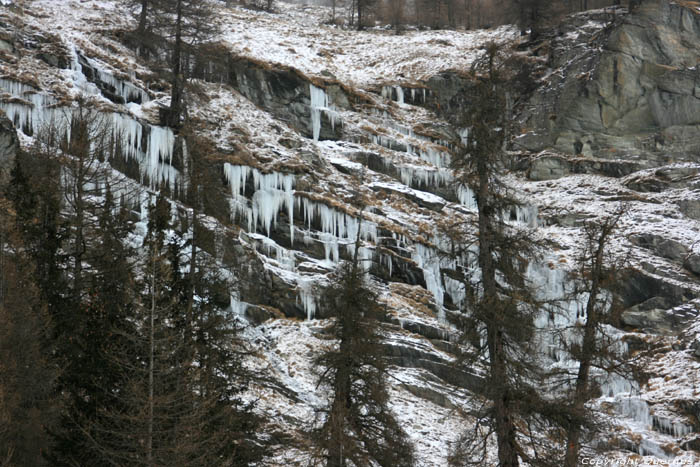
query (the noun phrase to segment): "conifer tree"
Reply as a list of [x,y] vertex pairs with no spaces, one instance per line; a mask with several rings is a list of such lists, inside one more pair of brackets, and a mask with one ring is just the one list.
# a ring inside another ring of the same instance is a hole
[[479,335],[473,344],[474,352],[465,359],[465,364],[485,364],[487,379],[484,392],[485,402],[476,414],[477,420],[474,430],[468,430],[457,446],[458,454],[451,459],[454,466],[486,462],[486,438],[495,436],[499,467],[517,467],[523,461],[533,465],[558,465],[557,444],[540,442],[537,434],[549,431],[559,432],[564,417],[559,404],[540,389],[547,376],[538,356],[535,320],[543,305],[524,274],[526,261],[537,261],[536,245],[527,231],[508,224],[506,214],[519,204],[499,176],[508,163],[507,155],[503,149],[509,123],[504,86],[508,78],[504,73],[504,61],[498,46],[490,43],[483,57],[475,63],[472,72],[473,83],[468,92],[471,105],[458,123],[469,130],[462,152],[453,159],[453,167],[459,172],[458,183],[472,190],[477,204],[477,218],[474,224],[464,230],[464,240],[457,240],[456,253],[476,268],[465,268],[463,281],[466,293],[464,315],[460,323],[466,336]]
[[625,259],[617,257],[611,252],[611,244],[621,219],[626,214],[627,206],[621,205],[617,210],[598,221],[590,221],[584,226],[585,242],[577,260],[577,270],[572,278],[578,285],[572,294],[585,297],[584,324],[573,329],[574,341],[565,344],[567,349],[578,364],[567,396],[569,422],[566,428],[566,451],[564,463],[565,467],[574,467],[579,465],[581,448],[585,436],[595,432],[598,427],[593,421],[593,417],[586,408],[586,403],[595,396],[598,386],[594,377],[596,371],[606,377],[630,379],[639,374],[638,360],[642,354],[634,358],[625,355],[615,339],[606,330],[605,325],[613,321],[611,315],[615,309],[615,301],[613,297],[621,277],[625,272]]
[[34,278],[31,259],[26,256],[24,245],[14,226],[13,213],[5,199],[0,198],[0,466],[39,466],[48,465],[45,456],[51,447],[51,439],[48,431],[55,428],[60,405],[55,389],[59,369],[51,353],[51,320]]
[[356,244],[354,260],[342,265],[334,282],[326,291],[323,299],[334,319],[329,330],[338,345],[319,356],[316,361],[322,372],[319,383],[331,389],[330,406],[322,411],[325,418],[323,425],[313,434],[318,448],[317,456],[326,466],[335,467],[370,465],[376,463],[384,467],[413,465],[413,451],[406,435],[390,411],[385,379],[386,365],[382,353],[379,323],[385,313],[374,292],[367,286],[364,271],[358,260],[359,240]]

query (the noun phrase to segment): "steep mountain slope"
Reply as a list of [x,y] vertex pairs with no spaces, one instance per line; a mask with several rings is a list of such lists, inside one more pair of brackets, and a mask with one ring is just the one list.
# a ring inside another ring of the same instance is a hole
[[[358,234],[362,242],[358,253],[392,318],[383,327],[391,370],[393,409],[417,447],[420,466],[446,465],[451,442],[473,422],[468,413],[483,382],[480,369],[454,367],[456,332],[446,319],[464,300],[464,289],[448,272],[473,265],[441,254],[450,249],[441,227],[475,219],[474,200],[468,190],[454,187],[450,160],[465,131],[452,122],[470,104],[463,96],[470,83],[462,72],[481,54],[485,41],[501,41],[531,64],[532,90],[513,101],[513,118],[520,127],[510,149],[519,162],[505,177],[525,203],[508,214],[512,228],[530,230],[552,247],[542,260],[530,263],[529,276],[547,298],[563,298],[569,269],[582,242],[584,221],[598,218],[624,202],[630,207],[614,245],[621,256],[629,254],[635,273],[619,283],[625,310],[616,334],[630,349],[654,349],[646,364],[653,377],[640,387],[611,378],[601,381],[603,393],[595,405],[611,429],[601,444],[609,458],[648,455],[648,459],[700,461],[698,387],[698,323],[700,287],[700,85],[700,11],[690,3],[661,1],[647,2],[631,15],[622,10],[596,11],[573,16],[537,44],[521,43],[513,28],[468,32],[411,32],[398,37],[383,31],[355,33],[321,25],[326,10],[280,5],[276,15],[220,6],[221,41],[200,56],[190,58],[196,86],[187,112],[200,134],[216,144],[207,162],[220,183],[208,219],[216,254],[238,257],[238,290],[232,290],[231,309],[250,323],[244,332],[257,353],[248,364],[265,375],[268,382],[251,388],[249,396],[268,417],[266,431],[272,437],[282,432],[297,439],[296,448],[281,447],[269,457],[277,465],[304,465],[308,451],[303,434],[314,422],[314,409],[325,405],[324,388],[317,388],[313,356],[328,343],[319,292],[339,260],[352,256]],[[45,121],[65,118],[65,106],[83,95],[107,114],[124,150],[113,163],[144,188],[131,202],[138,211],[156,189],[167,189],[183,210],[177,194],[186,184],[187,153],[174,131],[158,125],[158,108],[168,104],[167,86],[152,64],[139,59],[120,40],[133,25],[119,1],[36,1],[25,12],[11,6],[0,8],[0,103],[27,146]],[[576,322],[577,303],[563,322],[543,320],[543,327]]]

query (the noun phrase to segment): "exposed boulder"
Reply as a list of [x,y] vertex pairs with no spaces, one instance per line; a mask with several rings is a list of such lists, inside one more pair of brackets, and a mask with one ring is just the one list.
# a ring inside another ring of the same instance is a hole
[[700,220],[700,199],[686,199],[682,200],[678,200],[677,204],[680,210],[686,217],[697,220]]
[[679,242],[651,233],[642,233],[634,235],[629,238],[632,243],[643,248],[651,250],[657,255],[674,261],[681,261],[686,258],[688,252],[688,248]]
[[696,275],[700,275],[700,254],[693,253],[693,254],[688,255],[685,259],[684,263],[684,267]]
[[621,317],[621,325],[648,333],[657,335],[676,336],[682,333],[688,323],[697,318],[699,310],[685,305],[673,307],[671,299],[661,296],[655,296],[622,312]]
[[622,305],[627,308],[635,306],[655,297],[661,297],[665,300],[665,304],[664,308],[675,307],[684,303],[697,297],[697,291],[688,287],[682,286],[675,282],[668,281],[661,277],[646,273],[640,270],[631,270],[619,283],[619,288],[617,292],[622,300]]
[[539,181],[556,179],[571,174],[595,174],[618,178],[631,174],[645,167],[643,162],[627,160],[610,160],[580,157],[569,157],[564,155],[548,152],[544,152],[532,158],[527,176],[530,180]]

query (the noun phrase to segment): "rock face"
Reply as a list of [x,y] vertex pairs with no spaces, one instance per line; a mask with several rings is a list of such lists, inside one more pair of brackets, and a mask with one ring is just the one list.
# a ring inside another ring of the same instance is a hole
[[337,140],[342,138],[342,120],[336,117],[335,109],[345,109],[350,108],[349,98],[341,87],[335,82],[318,80],[315,87],[301,72],[291,67],[278,66],[257,62],[251,59],[233,56],[226,49],[216,48],[211,52],[214,56],[211,69],[196,69],[196,76],[212,82],[226,82],[251,101],[294,129],[306,137],[314,137],[312,125],[312,88],[322,89],[325,95],[325,102],[319,105],[325,109],[319,110],[320,126],[319,140]]
[[530,180],[538,181],[555,179],[572,174],[595,174],[618,178],[631,174],[639,170],[646,165],[642,162],[623,160],[609,160],[579,157],[567,157],[559,154],[545,153],[537,156],[532,159],[527,174]]
[[19,148],[19,144],[16,131],[11,121],[7,118],[3,112],[0,112],[0,190],[4,190],[10,179],[10,174],[14,164],[16,155]]
[[[673,2],[649,1],[643,3],[633,14],[608,17],[608,27],[590,28],[584,24],[575,30],[563,26],[551,39],[551,49],[548,63],[554,68],[561,67],[562,73],[549,76],[546,92],[537,94],[525,105],[538,111],[524,113],[523,137],[518,141],[523,147],[538,151],[551,146],[562,152],[604,158],[618,158],[622,156],[636,160],[642,159],[689,160],[691,154],[700,148],[700,71],[696,66],[700,57],[700,14]],[[573,46],[587,42],[589,47]]]

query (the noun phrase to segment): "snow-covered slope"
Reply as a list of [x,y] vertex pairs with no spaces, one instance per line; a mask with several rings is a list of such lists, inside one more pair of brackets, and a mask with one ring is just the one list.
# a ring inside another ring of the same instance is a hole
[[[482,381],[479,369],[454,367],[455,331],[444,318],[463,301],[463,288],[444,271],[473,265],[440,254],[449,248],[441,227],[475,218],[474,199],[468,191],[454,186],[449,159],[464,130],[453,126],[444,111],[460,112],[460,74],[479,56],[486,41],[519,42],[514,27],[472,32],[446,31],[410,32],[399,36],[380,30],[357,33],[322,24],[329,14],[325,9],[280,4],[273,14],[217,5],[222,41],[204,58],[192,57],[197,88],[187,110],[200,135],[215,143],[207,162],[220,179],[218,208],[212,208],[209,227],[230,240],[221,244],[245,263],[230,306],[250,323],[245,333],[256,352],[248,364],[266,375],[271,384],[252,387],[247,397],[258,399],[258,410],[267,414],[269,433],[280,430],[299,438],[314,422],[314,410],[326,402],[322,388],[317,388],[313,357],[327,342],[319,293],[338,260],[352,256],[358,232],[370,282],[388,307],[392,319],[383,327],[391,369],[393,410],[416,445],[420,466],[446,465],[451,443],[473,422],[467,414]],[[624,28],[637,28],[653,12],[645,10],[610,28],[610,13],[592,12],[573,17],[544,44],[551,49],[549,63],[525,43],[517,53],[530,56],[538,68],[537,90],[515,103],[515,113],[523,133],[514,141],[522,159],[521,169],[504,175],[525,203],[509,216],[514,228],[530,230],[553,246],[543,263],[529,268],[532,279],[551,299],[563,294],[567,273],[582,242],[582,224],[627,203],[630,208],[614,245],[621,255],[629,252],[637,274],[620,286],[629,312],[619,339],[655,350],[647,364],[653,378],[639,389],[611,380],[596,405],[602,418],[610,423],[605,456],[700,461],[696,453],[698,362],[690,347],[697,338],[700,261],[700,162],[692,144],[678,144],[670,151],[647,145],[650,134],[694,134],[698,122],[656,119],[655,128],[630,128],[631,122],[648,121],[637,112],[622,123],[609,116],[621,106],[614,82],[606,89],[606,66],[624,43]],[[150,191],[168,186],[174,198],[186,182],[176,134],[158,124],[158,108],[168,104],[167,86],[148,63],[140,59],[119,40],[134,23],[117,0],[62,1],[35,0],[27,10],[0,7],[0,106],[21,131],[26,145],[46,120],[66,118],[63,109],[79,96],[89,96],[106,114],[129,150],[123,157],[138,161],[139,171],[128,174]],[[574,89],[585,78],[586,85],[599,91],[604,127],[588,121],[592,91],[579,101]],[[689,26],[681,33],[700,42],[690,10],[667,4],[669,22],[680,18]],[[306,451],[278,449],[269,459],[277,465],[305,465]],[[659,34],[634,43],[672,40],[674,32],[660,26]],[[674,53],[699,58],[692,46]],[[676,64],[680,76],[693,71],[688,65]],[[615,68],[620,82],[632,72]],[[663,116],[658,104],[641,105]],[[568,154],[580,141],[582,154]]]

